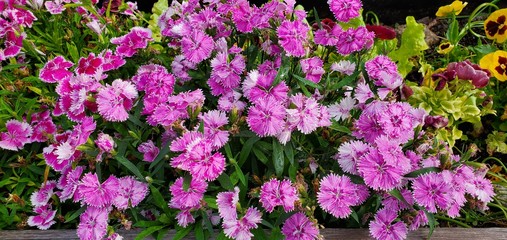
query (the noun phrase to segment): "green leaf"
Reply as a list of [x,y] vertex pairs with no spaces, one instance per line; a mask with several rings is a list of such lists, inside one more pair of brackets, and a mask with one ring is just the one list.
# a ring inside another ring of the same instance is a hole
[[429,167],[425,168],[422,168],[404,175],[404,177],[411,178],[415,178],[424,174],[432,172],[440,172],[441,170],[440,168],[434,167]]
[[184,180],[182,186],[184,191],[187,191],[190,186],[192,178],[192,175],[188,174],[187,174],[184,176]]
[[290,141],[289,143],[287,143],[284,147],[284,151],[285,155],[289,161],[289,163],[292,165],[290,166],[294,165],[294,156],[293,147]]
[[448,29],[446,33],[446,37],[450,42],[450,43],[454,45],[457,44],[458,40],[459,31],[459,27],[458,23],[456,19],[453,19],[449,25]]
[[[203,219],[204,224],[206,227],[210,235],[210,238],[212,238],[214,237],[214,233],[212,224],[210,218],[205,211],[201,210],[201,215]],[[201,239],[197,237],[196,235],[196,239]]]
[[247,186],[247,183],[244,175],[240,167],[235,163],[233,163],[234,167],[235,167],[236,173],[238,176],[241,182],[244,186]]
[[150,235],[156,232],[165,227],[166,226],[153,226],[146,229],[141,232],[136,236],[135,240],[140,240],[145,239]]
[[263,163],[266,165],[267,165],[268,161],[269,161],[266,155],[260,150],[256,148],[253,148],[252,150],[254,154],[257,158],[258,159]]
[[282,146],[278,141],[277,139],[273,139],[273,162],[276,174],[279,178],[283,174],[285,158],[284,160],[284,154]]
[[77,63],[79,61],[80,55],[77,48],[75,44],[71,42],[66,42],[66,46],[69,53],[72,59],[72,61]]
[[75,219],[81,215],[86,209],[86,206],[84,206],[82,207],[75,212],[65,220],[65,223],[67,223]]
[[120,155],[116,155],[116,157],[115,157],[117,161],[127,168],[134,174],[140,179],[138,180],[144,180],[144,177],[137,167],[130,161],[124,157]]
[[299,81],[304,84],[320,90],[323,89],[321,88],[323,87],[318,84],[314,82],[300,76],[293,74],[293,78],[294,77]]
[[411,206],[411,204],[409,204],[398,189],[394,189],[390,191],[389,194],[393,196],[408,206]]
[[254,235],[254,239],[262,240],[266,240],[271,239],[273,238],[268,238],[265,232],[262,228],[254,228],[256,229],[252,229],[251,231]]
[[352,133],[350,129],[348,127],[340,125],[338,122],[334,121],[333,122],[331,126],[329,126],[329,128],[343,133],[350,134]]
[[241,151],[239,157],[238,165],[241,166],[242,166],[247,159],[250,154],[253,146],[260,138],[256,136],[251,138],[250,138],[244,143]]
[[234,187],[231,181],[231,178],[224,172],[219,176],[217,180],[219,181],[221,186],[225,189],[230,190],[232,190]]
[[[202,224],[196,224],[194,228],[195,239],[205,239],[203,228]],[[205,220],[207,218],[206,216]]]
[[192,231],[192,227],[183,228],[179,227],[177,227],[176,230],[176,234],[174,236],[173,240],[178,240],[182,239]]
[[393,61],[397,62],[397,64],[399,71],[402,75],[404,77],[411,71],[414,64],[409,61],[414,56],[421,56],[423,51],[429,48],[425,41],[424,26],[425,25],[417,23],[413,16],[408,16],[406,19],[406,27],[402,35],[400,48],[388,54],[388,55]]
[[155,186],[151,185],[150,186],[151,196],[153,196],[154,200],[156,205],[164,211],[167,215],[171,215],[171,212],[169,208],[168,207],[167,203],[164,199],[160,192]]
[[276,86],[283,80],[287,77],[290,70],[290,58],[288,57],[282,57],[282,62],[280,68],[279,68],[276,76],[274,82],[273,80],[272,86]]
[[427,239],[431,239],[431,237],[434,231],[436,224],[437,224],[433,213],[429,213],[428,211],[424,210],[425,213],[427,217],[428,221],[429,228],[430,228]]

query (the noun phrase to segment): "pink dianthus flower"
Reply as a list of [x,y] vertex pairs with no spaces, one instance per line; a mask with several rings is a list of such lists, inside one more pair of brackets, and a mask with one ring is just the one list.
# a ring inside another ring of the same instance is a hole
[[84,203],[91,206],[103,208],[111,206],[112,203],[118,193],[119,187],[119,180],[112,174],[107,180],[102,183],[100,183],[96,174],[94,173],[86,173],[81,180],[81,181],[77,188],[77,193]]
[[308,240],[317,239],[319,233],[318,229],[313,222],[309,220],[305,214],[301,212],[297,212],[287,219],[284,224],[281,230],[287,240]]
[[288,56],[300,57],[304,56],[306,52],[305,47],[308,41],[308,36],[309,26],[301,21],[297,20],[293,21],[286,20],[281,23],[277,30],[280,45],[281,45],[287,53]]
[[77,234],[80,239],[84,240],[88,240],[101,239],[105,236],[107,232],[108,220],[108,216],[109,212],[108,212],[107,208],[103,208],[88,206],[84,213],[80,215],[80,222],[77,229]]
[[144,199],[148,192],[148,187],[147,183],[144,183],[136,180],[131,176],[126,176],[118,179],[119,184],[118,193],[114,199],[112,204],[121,210],[124,210],[131,206],[132,207],[136,206]]
[[53,59],[47,62],[41,70],[39,76],[39,78],[43,81],[47,83],[54,83],[59,82],[65,78],[69,78],[72,74],[73,73],[67,70],[74,65],[72,62],[68,61],[67,62],[63,56],[58,56]]
[[358,205],[365,201],[368,196],[368,190],[362,185],[353,184],[349,177],[345,176],[340,176],[333,174],[331,174],[320,180],[320,189],[317,198],[320,207],[334,216],[338,218],[345,218],[353,212],[349,207]]
[[261,188],[260,197],[260,201],[262,205],[268,212],[272,212],[276,206],[283,206],[285,212],[291,212],[294,208],[294,202],[299,199],[296,188],[291,184],[290,180],[286,180],[280,181],[276,179],[273,179],[268,182],[264,183]]
[[21,122],[17,120],[12,119],[7,121],[6,126],[7,132],[0,133],[0,148],[15,151],[22,149],[24,145],[31,142],[31,136],[33,132],[32,128],[29,124],[25,122]]
[[113,81],[112,85],[108,85],[105,87],[99,90],[96,100],[98,106],[98,110],[101,115],[105,119],[109,121],[124,121],[128,119],[128,111],[132,108],[133,104],[133,100],[138,96],[138,94],[133,84],[129,82],[118,79]]
[[273,136],[281,132],[285,123],[284,119],[286,115],[285,111],[285,107],[282,105],[272,97],[269,97],[260,99],[254,106],[251,106],[248,113],[247,122],[251,130],[259,136],[263,137],[268,136]]
[[377,212],[374,220],[370,224],[370,233],[374,238],[379,239],[384,239],[401,240],[406,239],[408,230],[406,225],[404,222],[400,221],[393,223],[397,217],[397,212],[389,209],[382,209]]
[[361,9],[362,5],[362,4],[360,0],[328,0],[328,2],[330,9],[331,10],[338,21],[347,22],[351,19],[359,16],[359,10]]
[[300,60],[301,67],[303,71],[306,75],[305,78],[313,82],[318,83],[325,72],[323,68],[323,61],[318,57],[311,57],[313,58],[309,58]]
[[28,217],[27,223],[29,226],[33,226],[38,228],[41,230],[46,230],[50,228],[56,222],[53,220],[55,216],[57,211],[52,209],[50,204],[46,204],[48,205],[44,205],[36,207],[35,206],[34,212],[39,215]]
[[182,52],[186,59],[193,63],[199,63],[204,60],[210,57],[213,50],[215,46],[214,42],[212,38],[202,31],[198,30],[194,30],[189,36],[184,36],[181,40],[181,44]]

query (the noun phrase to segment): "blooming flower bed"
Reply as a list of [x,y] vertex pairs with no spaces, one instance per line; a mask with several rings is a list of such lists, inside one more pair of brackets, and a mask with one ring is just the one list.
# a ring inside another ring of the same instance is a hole
[[[247,0],[227,1],[158,1],[150,14],[137,11],[135,2],[105,1],[100,7],[95,0],[70,1],[8,0],[1,3],[0,36],[3,46],[1,52],[0,147],[3,151],[0,187],[6,190],[5,205],[0,206],[0,226],[7,228],[76,228],[80,239],[119,239],[118,229],[144,228],[137,238],[152,235],[161,239],[169,229],[177,229],[176,239],[193,231],[197,238],[266,239],[319,239],[323,227],[368,227],[372,237],[378,239],[405,239],[408,232],[428,225],[431,233],[439,222],[465,226],[506,220],[504,202],[496,187],[505,184],[505,165],[498,157],[507,153],[505,114],[498,118],[505,105],[503,81],[507,80],[506,23],[507,12],[492,3],[481,4],[470,16],[468,23],[461,28],[456,17],[467,4],[457,1],[438,10],[436,16],[447,19],[450,28],[438,50],[442,60],[434,63],[425,62],[424,26],[410,16],[400,39],[390,28],[376,24],[365,24],[359,0],[328,0],[334,19],[320,19],[316,11],[307,12],[293,1],[271,1],[261,6],[251,5]],[[484,44],[464,47],[458,43],[467,34],[476,35]],[[420,72],[420,81],[409,81],[407,75]],[[488,16],[485,21],[475,20],[482,14]]]

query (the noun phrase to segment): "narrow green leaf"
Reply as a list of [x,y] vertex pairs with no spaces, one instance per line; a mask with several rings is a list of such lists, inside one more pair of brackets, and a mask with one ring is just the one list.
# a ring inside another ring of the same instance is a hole
[[352,133],[350,129],[348,127],[340,125],[340,124],[334,121],[333,122],[331,126],[329,126],[330,129],[338,131],[343,133],[350,134]]
[[[210,218],[205,211],[201,210],[201,215],[203,219],[204,224],[206,227],[210,235],[210,238],[212,238],[214,237],[214,233],[212,224]],[[200,239],[198,238],[196,237],[196,239]]]
[[202,224],[196,224],[194,228],[195,239],[205,239],[203,228]]
[[254,239],[261,240],[267,240],[271,238],[268,238],[265,232],[262,228],[254,228],[256,229],[252,229],[251,231],[254,235]]
[[144,180],[144,177],[137,167],[130,161],[124,157],[120,155],[116,155],[116,160],[131,171],[134,174],[140,179],[138,180]]
[[411,206],[411,204],[409,204],[401,193],[398,189],[394,189],[390,191],[389,194],[393,196],[399,200],[401,201],[408,206]]
[[240,153],[239,158],[238,165],[241,166],[242,166],[247,159],[250,154],[253,146],[260,138],[256,136],[255,137],[249,138],[244,144]]
[[431,239],[431,237],[434,231],[437,224],[436,220],[433,213],[429,213],[428,211],[424,210],[425,213],[427,217],[428,221],[429,228],[430,228],[427,239]]
[[283,173],[284,167],[284,162],[285,162],[283,149],[281,145],[278,141],[277,139],[273,139],[273,162],[275,169],[276,175],[280,178]]
[[178,227],[180,228],[176,228],[176,234],[174,236],[173,240],[178,240],[182,239],[186,236],[191,232],[193,228],[191,227],[184,228]]
[[240,167],[235,163],[232,165],[234,165],[236,172],[236,173],[238,176],[241,182],[244,186],[247,186],[247,183],[244,175]]
[[168,207],[167,203],[164,199],[160,192],[155,186],[151,185],[150,186],[151,197],[152,195],[154,199],[156,205],[164,211],[167,215],[171,215],[170,209]]
[[293,74],[293,78],[294,77],[299,81],[304,84],[320,90],[323,89],[321,88],[323,87],[318,84],[314,82],[300,76]]
[[164,159],[165,155],[169,153],[170,149],[169,148],[170,143],[168,140],[168,143],[167,143],[161,148],[159,153],[154,160],[150,165],[149,168],[150,170],[154,168],[158,163]]
[[284,147],[284,151],[285,155],[289,161],[289,163],[292,165],[290,166],[294,165],[294,155],[293,146],[291,142],[288,142]]
[[422,168],[404,175],[404,177],[411,178],[415,178],[424,174],[432,172],[440,172],[441,170],[440,168],[434,167],[429,167],[425,168]]
[[224,172],[218,177],[218,181],[219,181],[221,186],[225,189],[230,190],[232,190],[234,187],[231,181],[231,178]]
[[136,236],[135,240],[140,240],[145,239],[150,235],[156,232],[165,227],[166,226],[153,226],[146,229],[141,232]]
[[269,161],[266,155],[260,150],[256,148],[253,148],[252,150],[254,154],[257,158],[258,159],[263,163],[266,165],[267,165],[268,161]]
[[192,178],[193,177],[189,174],[186,174],[184,177],[183,185],[182,186],[185,191],[187,191],[190,186]]
[[65,223],[67,223],[75,219],[81,215],[86,209],[86,206],[83,206],[71,215],[65,220]]
[[224,147],[226,154],[227,158],[230,160],[234,158],[230,147],[228,143],[227,144],[226,143]]

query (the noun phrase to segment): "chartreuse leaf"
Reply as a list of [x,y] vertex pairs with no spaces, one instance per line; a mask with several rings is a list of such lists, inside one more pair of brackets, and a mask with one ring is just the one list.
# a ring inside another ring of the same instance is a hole
[[387,55],[394,61],[398,63],[397,64],[399,71],[402,75],[404,77],[410,72],[414,64],[410,62],[410,57],[421,55],[423,51],[429,48],[425,41],[424,26],[425,25],[417,23],[413,16],[408,16],[406,19],[406,28],[402,34],[400,48]]
[[160,29],[158,26],[158,19],[162,14],[169,6],[168,1],[166,0],[159,0],[154,4],[152,9],[152,13],[150,16],[149,24],[148,28],[152,30],[152,35],[153,39],[157,42],[161,40],[162,35],[161,37]]

